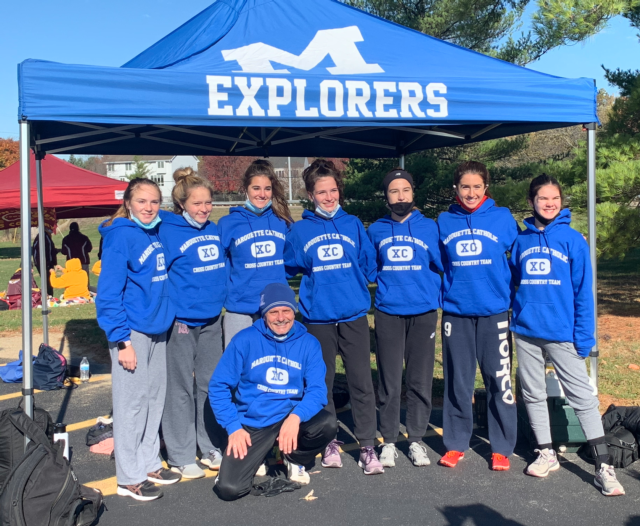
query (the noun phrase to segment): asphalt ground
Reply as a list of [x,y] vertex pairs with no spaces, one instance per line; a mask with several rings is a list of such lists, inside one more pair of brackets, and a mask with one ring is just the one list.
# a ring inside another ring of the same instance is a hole
[[[441,410],[435,409],[431,418],[432,425],[425,439],[432,465],[416,469],[407,459],[407,441],[398,443],[399,455],[395,468],[388,468],[383,475],[365,476],[357,465],[358,448],[351,433],[352,423],[350,411],[340,413],[341,428],[339,438],[345,442],[342,469],[323,469],[318,459],[311,475],[311,484],[296,491],[271,498],[248,496],[236,502],[222,502],[213,492],[214,472],[209,472],[207,478],[182,482],[164,488],[164,497],[156,501],[143,503],[115,495],[115,463],[106,456],[91,453],[85,443],[86,432],[98,416],[108,414],[111,408],[111,384],[109,375],[97,375],[77,389],[35,393],[35,404],[51,413],[54,422],[65,422],[69,427],[72,464],[80,482],[104,490],[106,506],[98,523],[102,525],[142,525],[184,526],[205,524],[226,525],[299,524],[307,526],[348,525],[448,525],[452,526],[549,525],[613,525],[640,526],[640,462],[617,473],[628,494],[622,497],[606,498],[593,486],[593,466],[575,454],[561,455],[561,469],[545,479],[536,479],[523,474],[525,467],[534,458],[527,445],[520,442],[511,461],[511,471],[495,473],[489,469],[490,452],[485,429],[476,429],[471,444],[471,450],[454,470],[438,466],[436,462],[444,452],[441,436]],[[20,399],[20,384],[0,384],[0,409],[16,407]],[[302,500],[312,489],[316,500]]]

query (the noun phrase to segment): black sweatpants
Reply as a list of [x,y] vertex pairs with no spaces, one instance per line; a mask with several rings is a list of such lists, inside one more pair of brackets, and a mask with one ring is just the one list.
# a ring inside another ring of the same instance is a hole
[[325,409],[335,416],[336,414],[332,395],[336,365],[336,357],[339,352],[343,360],[351,400],[352,412],[354,423],[354,432],[361,446],[373,446],[376,436],[376,409],[375,396],[371,374],[369,326],[366,315],[353,321],[327,324],[305,324],[308,332],[319,340],[322,348],[323,357],[326,367],[326,380],[328,403]]
[[446,449],[462,452],[468,449],[473,429],[472,399],[476,370],[476,360],[479,364],[487,393],[488,423],[489,438],[493,452],[508,456],[513,453],[517,437],[517,418],[515,401],[511,381],[511,366],[512,352],[510,338],[508,311],[500,314],[484,317],[467,317],[444,313],[442,319],[443,363],[445,382],[445,394],[443,408],[443,438]]
[[[243,427],[250,435],[252,445],[248,447],[247,454],[244,459],[235,458],[232,454],[224,453],[219,473],[214,489],[220,498],[228,501],[237,499],[246,495],[251,491],[254,476],[256,472],[268,453],[274,446],[284,419],[265,428]],[[307,467],[313,463],[316,455],[324,450],[329,442],[335,437],[337,430],[337,423],[335,417],[326,410],[322,410],[310,420],[300,424],[297,449],[285,457],[293,463]]]
[[376,309],[375,314],[375,328],[379,382],[378,393],[380,404],[380,430],[385,443],[396,443],[399,434],[402,382],[403,364],[406,364],[406,397],[407,401],[406,424],[409,443],[421,440],[426,432],[432,408],[432,386],[435,350],[435,336],[438,314],[436,310],[414,316],[404,316],[390,315]]

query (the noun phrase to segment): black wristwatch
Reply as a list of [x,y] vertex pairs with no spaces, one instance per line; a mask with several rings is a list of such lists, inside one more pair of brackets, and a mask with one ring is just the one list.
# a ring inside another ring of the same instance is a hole
[[119,350],[123,350],[127,348],[127,347],[131,345],[131,341],[129,340],[125,341],[121,341],[117,343],[118,349]]

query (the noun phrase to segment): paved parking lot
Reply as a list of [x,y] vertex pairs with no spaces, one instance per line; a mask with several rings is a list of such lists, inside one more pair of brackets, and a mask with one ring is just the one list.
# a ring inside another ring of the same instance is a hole
[[[605,498],[593,487],[593,467],[574,454],[563,456],[562,469],[546,479],[535,479],[524,475],[523,470],[533,458],[524,444],[518,446],[509,472],[494,472],[489,469],[490,450],[483,430],[479,429],[472,442],[472,449],[455,470],[437,466],[436,462],[444,452],[440,435],[441,413],[435,409],[432,420],[433,427],[425,438],[433,465],[422,468],[413,467],[406,457],[407,443],[399,443],[400,456],[396,468],[388,469],[383,475],[366,477],[357,466],[357,447],[350,432],[352,421],[348,410],[340,414],[341,429],[339,438],[345,442],[342,469],[330,470],[321,468],[318,460],[310,485],[292,493],[272,498],[248,497],[232,503],[220,501],[212,491],[214,476],[165,487],[165,496],[158,501],[143,503],[115,496],[115,464],[107,456],[90,453],[85,443],[86,432],[98,416],[107,414],[111,407],[110,375],[95,375],[90,383],[80,385],[78,389],[39,393],[35,395],[36,405],[50,412],[55,421],[69,424],[73,468],[81,482],[100,488],[106,493],[106,508],[100,519],[100,525],[119,525],[123,524],[177,526],[209,524],[224,525],[290,524],[319,525],[449,525],[453,526],[546,525],[611,525],[640,526],[640,463],[618,473],[627,493],[625,497]],[[0,384],[0,409],[18,406],[20,385]],[[312,490],[317,499],[312,501],[300,500]]]

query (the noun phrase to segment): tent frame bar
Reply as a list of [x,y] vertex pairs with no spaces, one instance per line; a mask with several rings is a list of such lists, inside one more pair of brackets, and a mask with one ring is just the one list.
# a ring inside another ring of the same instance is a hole
[[598,319],[597,315],[598,311],[597,288],[597,258],[596,243],[597,239],[596,226],[596,131],[597,123],[589,123],[585,125],[587,132],[587,185],[588,189],[587,204],[588,226],[588,240],[591,266],[592,268],[592,290],[593,294],[595,326],[594,328],[595,344],[590,354],[590,377],[597,393],[598,385]]
[[[89,132],[80,133],[62,136],[55,137],[46,139],[36,140],[35,143],[37,145],[63,141],[77,138],[81,138],[104,134],[107,133],[116,133],[136,128],[143,127],[140,125],[137,124],[133,125],[129,125],[112,128],[108,129],[96,130]],[[132,134],[128,134],[129,138]]]
[[471,135],[470,134],[470,139],[475,139],[480,136],[496,128],[502,124],[503,123],[494,123],[478,131]]
[[41,308],[43,331],[43,343],[49,345],[48,317],[49,311],[48,283],[49,273],[46,264],[46,248],[45,225],[43,199],[42,159],[45,156],[39,152],[36,157],[37,204],[38,224],[39,254],[40,278],[40,287],[42,302],[42,310]]

